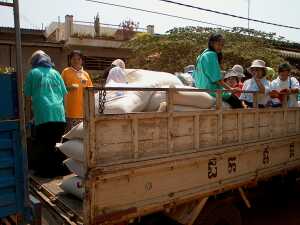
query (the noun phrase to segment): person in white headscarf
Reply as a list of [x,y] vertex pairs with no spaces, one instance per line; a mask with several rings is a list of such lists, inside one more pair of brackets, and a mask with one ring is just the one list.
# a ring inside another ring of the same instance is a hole
[[106,86],[110,85],[112,83],[128,83],[126,78],[125,69],[125,65],[124,61],[120,59],[117,59],[113,61],[110,67],[106,70],[104,74],[104,78],[106,78]]

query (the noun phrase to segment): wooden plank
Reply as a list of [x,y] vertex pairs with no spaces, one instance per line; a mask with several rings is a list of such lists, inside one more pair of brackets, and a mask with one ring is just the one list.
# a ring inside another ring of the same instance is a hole
[[296,110],[296,124],[297,134],[299,134],[300,132],[300,111],[298,110]]
[[[176,162],[185,161],[189,159],[194,159],[198,157],[219,155],[222,153],[226,152],[229,154],[237,151],[241,148],[244,156],[249,157],[244,153],[251,152],[257,145],[268,144],[272,144],[274,140],[267,139],[262,141],[256,142],[251,142],[241,145],[237,143],[235,144],[224,145],[220,148],[215,146],[206,148],[202,151],[196,152],[198,151],[192,151],[187,154],[180,154],[178,153],[173,155],[173,157],[170,157],[171,155],[166,154],[166,157],[158,158],[149,157],[142,161],[130,162],[122,162],[119,164],[109,164],[101,166],[100,164],[97,169],[93,170],[93,176],[97,176],[101,174],[107,174],[107,173],[116,175],[116,171],[119,171],[142,166],[147,167],[151,167],[155,165],[159,165],[163,166],[164,164],[172,161]],[[300,139],[299,135],[296,136],[286,137],[279,139],[281,143],[285,142],[289,142],[292,140],[296,140]],[[300,157],[300,141],[296,141],[296,156],[299,149],[299,159]],[[246,164],[248,167],[250,166]],[[99,171],[99,173],[96,172]]]
[[243,119],[243,114],[239,112],[238,113],[238,142],[241,143],[242,143],[243,139],[242,131],[243,131],[242,123]]
[[138,139],[138,118],[137,120],[136,118],[132,120],[132,131],[133,147],[133,154],[135,159],[139,158],[138,157],[139,150]]
[[173,116],[172,114],[174,110],[174,92],[175,92],[174,88],[170,88],[167,93],[168,97],[167,108],[167,110],[170,116],[168,118],[168,152],[171,153],[172,153],[174,148],[173,133],[173,126],[174,128],[173,121]]
[[91,224],[91,215],[93,215],[92,198],[94,189],[93,186],[93,181],[89,175],[90,168],[95,167],[95,144],[96,140],[95,121],[95,101],[94,94],[93,90],[84,89],[84,94],[84,127],[86,131],[84,138],[84,147],[85,167],[87,168],[87,172],[86,179],[84,183],[85,187],[85,195],[83,203],[83,219],[85,224]]
[[198,144],[200,144],[199,133],[199,115],[195,115],[194,118],[194,149],[199,150],[200,145]]

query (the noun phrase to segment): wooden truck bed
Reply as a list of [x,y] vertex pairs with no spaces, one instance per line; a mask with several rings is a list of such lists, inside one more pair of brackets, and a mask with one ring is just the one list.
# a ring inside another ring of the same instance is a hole
[[[52,179],[46,178],[41,178],[36,176],[30,175],[30,188],[32,193],[39,198],[46,204],[48,209],[51,209],[51,215],[55,215],[61,219],[60,221],[66,222],[70,224],[81,224],[83,216],[83,201],[77,198],[72,195],[64,193],[64,191],[59,187],[62,177],[50,178]],[[61,224],[58,222],[57,220],[57,224]]]

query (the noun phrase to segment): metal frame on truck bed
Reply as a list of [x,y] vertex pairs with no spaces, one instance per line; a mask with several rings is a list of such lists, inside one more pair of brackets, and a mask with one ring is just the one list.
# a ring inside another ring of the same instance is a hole
[[[84,139],[86,176],[84,180],[85,192],[83,203],[83,224],[114,224],[122,222],[131,222],[136,219],[155,212],[163,211],[172,218],[183,224],[201,224],[201,212],[209,202],[209,196],[216,196],[229,190],[235,190],[248,207],[251,207],[243,188],[255,185],[258,181],[299,168],[300,164],[300,108],[288,108],[285,100],[282,108],[257,108],[257,100],[251,109],[223,109],[221,98],[222,91],[217,91],[216,109],[205,109],[197,111],[183,112],[174,111],[174,93],[178,91],[192,91],[199,92],[204,91],[186,89],[118,88],[123,90],[160,91],[167,91],[167,112],[146,112],[112,115],[102,114],[106,92],[117,88],[88,88],[85,91],[85,114],[84,123],[85,135]],[[100,113],[95,109],[95,92],[99,92],[99,101],[98,105]],[[226,207],[227,212],[231,207]],[[256,99],[257,93],[253,93]]]

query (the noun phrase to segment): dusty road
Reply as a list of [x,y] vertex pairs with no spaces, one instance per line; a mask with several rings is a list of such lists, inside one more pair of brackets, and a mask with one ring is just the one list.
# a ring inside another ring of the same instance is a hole
[[252,202],[253,206],[253,209],[242,210],[243,220],[243,225],[300,225],[300,185],[297,185],[297,187],[290,189],[284,189],[284,188],[277,190],[273,193],[269,193],[264,196],[259,198]]

